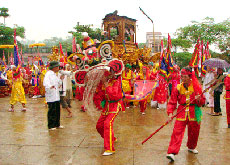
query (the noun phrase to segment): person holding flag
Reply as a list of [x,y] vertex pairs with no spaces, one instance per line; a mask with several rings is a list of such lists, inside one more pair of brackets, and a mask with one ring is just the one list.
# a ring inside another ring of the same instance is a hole
[[22,111],[26,111],[26,107],[25,106],[26,102],[24,89],[22,85],[23,78],[21,72],[21,61],[18,54],[18,49],[16,39],[16,28],[14,31],[14,65],[10,66],[12,67],[12,88],[10,102],[11,108],[9,110],[10,112],[14,112],[14,105],[18,102],[20,102],[21,103],[23,108]]
[[[171,97],[168,104],[167,111],[170,121],[172,118],[173,112],[177,109],[177,112],[181,111],[177,116],[170,142],[168,149],[167,155],[166,156],[169,160],[174,161],[176,156],[179,152],[180,148],[183,138],[186,126],[188,124],[188,138],[187,145],[188,149],[191,153],[198,154],[198,151],[195,149],[197,145],[199,134],[201,120],[202,114],[200,107],[205,104],[205,98],[202,92],[202,88],[197,79],[194,72],[193,72],[191,67],[186,67],[181,70],[181,80],[182,82],[172,89]],[[177,107],[177,103],[179,104],[178,109]]]

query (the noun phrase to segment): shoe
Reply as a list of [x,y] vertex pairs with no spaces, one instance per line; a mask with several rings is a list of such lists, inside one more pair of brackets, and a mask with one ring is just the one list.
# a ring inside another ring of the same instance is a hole
[[198,150],[194,149],[188,149],[188,151],[194,153],[194,154],[198,154]]
[[26,110],[26,108],[24,108],[20,111],[25,112]]
[[61,126],[55,128],[62,129],[65,127],[60,125]]
[[128,109],[131,107],[126,107]]
[[220,114],[219,113],[215,113],[210,116],[220,116]]
[[113,154],[113,152],[109,152],[105,151],[102,155],[104,156],[108,156]]
[[142,115],[145,115],[147,113],[143,112],[142,111]]
[[51,128],[48,130],[56,130],[56,128]]
[[7,111],[11,112],[14,112],[14,109],[11,108]]
[[34,99],[38,97],[36,96],[35,94],[32,98]]
[[173,154],[167,154],[166,157],[168,159],[172,162],[175,161],[175,155]]
[[228,124],[228,128],[230,128],[230,124]]

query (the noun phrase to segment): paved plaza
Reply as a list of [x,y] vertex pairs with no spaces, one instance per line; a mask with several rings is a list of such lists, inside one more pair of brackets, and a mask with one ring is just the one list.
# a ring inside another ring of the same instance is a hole
[[[167,115],[165,110],[159,110],[148,107],[146,111],[146,115],[141,115],[138,107],[127,109],[125,113],[120,112],[114,123],[115,136],[119,139],[115,144],[116,153],[111,156],[102,156],[103,151],[103,140],[97,132],[95,126],[101,112],[80,112],[81,103],[73,101],[72,104],[73,118],[66,118],[67,112],[62,109],[61,116],[61,123],[65,128],[52,131],[48,131],[47,126],[47,108],[44,103],[44,98],[36,99],[27,98],[27,112],[20,112],[21,104],[15,105],[15,112],[8,112],[9,106],[9,97],[4,98],[0,98],[0,123],[1,127],[0,140],[0,165],[17,165],[21,164],[30,165],[66,165],[70,164],[77,165],[159,165],[172,164],[165,158],[173,127],[173,123],[166,126],[143,145],[140,143],[164,123],[167,119]],[[227,127],[225,107],[225,101],[221,100],[223,116],[211,116],[207,114],[208,109],[203,107],[203,118],[200,135],[197,148],[200,154],[195,155],[188,152],[186,147],[187,137],[186,131],[179,155],[176,156],[175,165],[225,165],[229,164],[230,158],[230,131]]]

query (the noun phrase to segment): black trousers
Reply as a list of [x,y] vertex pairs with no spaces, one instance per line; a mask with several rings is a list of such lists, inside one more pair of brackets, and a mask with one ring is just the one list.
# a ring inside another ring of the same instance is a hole
[[48,126],[49,130],[51,128],[59,127],[60,125],[60,101],[55,101],[57,102],[47,102],[48,106],[48,115],[47,113],[48,121]]
[[223,92],[214,91],[214,112],[218,113],[221,112],[220,103],[220,96],[222,93]]

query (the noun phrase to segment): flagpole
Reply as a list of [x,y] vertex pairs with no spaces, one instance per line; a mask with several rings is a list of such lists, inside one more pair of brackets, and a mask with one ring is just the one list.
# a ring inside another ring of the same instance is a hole
[[154,22],[153,24],[153,53],[155,53],[155,39],[154,26]]

